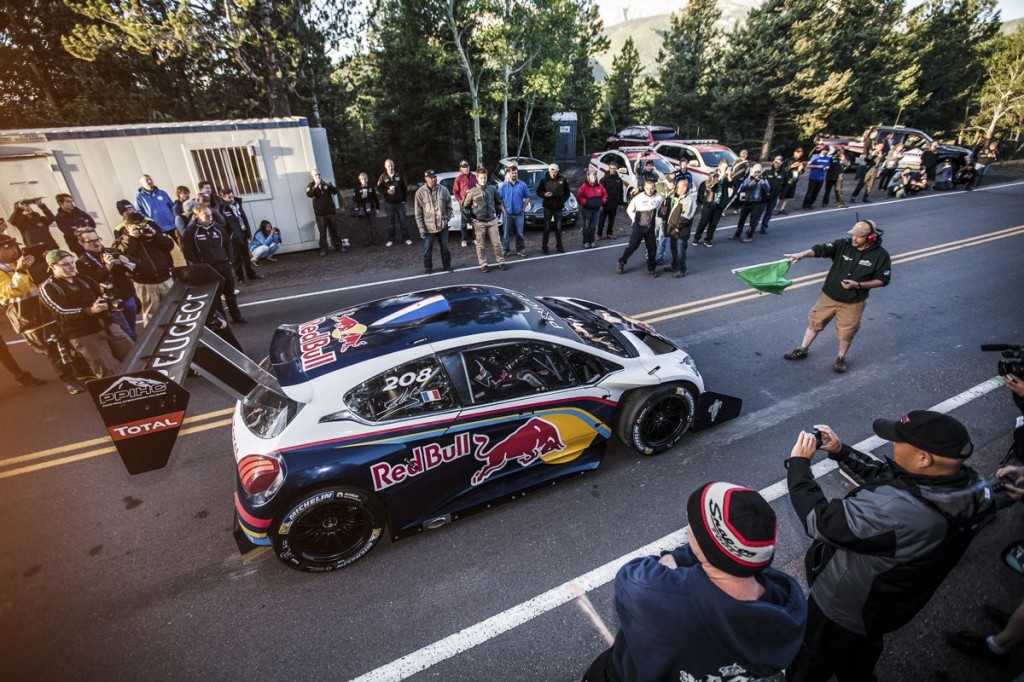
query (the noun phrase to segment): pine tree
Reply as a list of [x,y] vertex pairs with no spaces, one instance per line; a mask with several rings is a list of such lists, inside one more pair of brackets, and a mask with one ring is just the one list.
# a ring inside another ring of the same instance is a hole
[[638,52],[631,36],[626,41],[620,53],[614,57],[611,72],[605,83],[605,115],[610,129],[616,131],[624,127],[638,122],[641,111],[641,100],[637,91],[643,87],[641,76],[643,69]]
[[681,10],[671,15],[670,28],[658,56],[660,71],[654,87],[655,93],[652,110],[656,120],[672,125],[685,135],[694,135],[699,130],[712,128],[715,117],[711,88],[720,56],[722,33],[716,26],[722,15],[715,0],[692,0]]

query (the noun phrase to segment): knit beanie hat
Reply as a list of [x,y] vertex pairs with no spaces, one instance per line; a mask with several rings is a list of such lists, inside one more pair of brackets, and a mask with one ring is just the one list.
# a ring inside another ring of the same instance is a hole
[[753,576],[770,565],[773,559],[777,529],[776,515],[770,505],[757,491],[724,482],[710,482],[695,491],[688,500],[687,511],[691,538],[697,543],[710,564],[729,574],[742,577]]

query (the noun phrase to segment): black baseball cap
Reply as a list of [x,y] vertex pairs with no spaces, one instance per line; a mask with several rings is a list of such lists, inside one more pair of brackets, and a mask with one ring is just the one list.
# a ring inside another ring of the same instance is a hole
[[460,167],[463,167],[468,168],[470,165],[468,161],[464,159],[460,161]]
[[16,246],[18,245],[17,241],[15,237],[9,234],[0,234],[0,247],[9,246]]
[[933,455],[957,459],[968,459],[974,450],[966,427],[954,418],[946,414],[932,411],[911,411],[898,420],[876,419],[873,424],[873,430],[876,435],[889,441],[909,444]]
[[428,169],[424,171],[424,177],[436,177],[436,175],[435,171],[431,169]]

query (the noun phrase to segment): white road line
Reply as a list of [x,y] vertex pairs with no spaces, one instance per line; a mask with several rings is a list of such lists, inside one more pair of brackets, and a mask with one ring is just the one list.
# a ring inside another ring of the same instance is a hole
[[[619,568],[631,559],[658,553],[662,550],[676,547],[686,541],[688,531],[684,528],[660,538],[524,602],[356,678],[353,682],[379,682],[403,680],[517,627],[613,580]],[[930,408],[934,411],[949,412],[996,389],[1003,383],[1000,377],[994,377]],[[760,490],[760,494],[770,502],[788,495],[787,481],[783,479]],[[872,435],[854,445],[855,449],[869,454],[887,441]],[[811,467],[814,477],[819,478],[836,469],[838,464],[826,458]]]

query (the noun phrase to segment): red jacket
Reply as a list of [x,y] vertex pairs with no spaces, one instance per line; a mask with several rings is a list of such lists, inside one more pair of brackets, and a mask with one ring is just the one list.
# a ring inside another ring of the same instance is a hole
[[607,191],[600,183],[592,184],[585,182],[579,188],[577,194],[577,199],[581,207],[591,210],[598,209],[607,202]]
[[474,173],[464,174],[460,172],[456,177],[453,184],[453,191],[452,193],[460,205],[461,205],[470,188],[476,187],[477,181],[476,177]]

